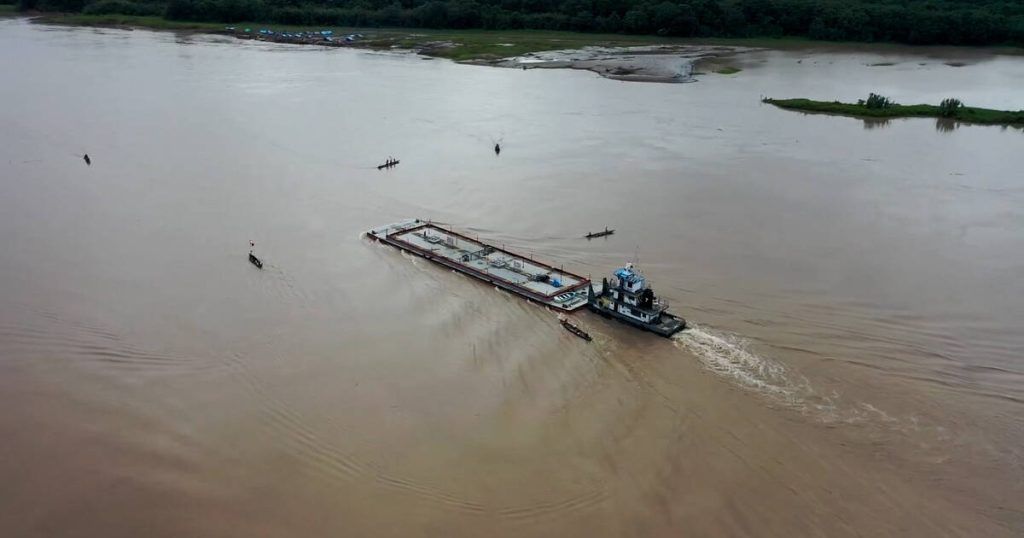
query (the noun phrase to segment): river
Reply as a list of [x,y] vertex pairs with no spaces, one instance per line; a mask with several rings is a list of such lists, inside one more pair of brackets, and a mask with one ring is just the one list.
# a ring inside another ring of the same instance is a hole
[[[760,96],[855,100],[875,91],[903,103],[959,98],[968,105],[1024,109],[1024,58],[982,50],[878,48],[754,51],[735,57],[738,75],[705,74],[690,84],[626,83],[572,70],[522,70],[463,65],[404,54],[243,42],[219,36],[34,25],[21,18],[0,21],[0,325],[0,534],[7,536],[833,536],[1019,536],[1024,530],[1024,132],[915,119],[882,123],[785,111],[759,103]],[[695,327],[666,340],[584,313],[575,317],[596,339],[589,345],[560,329],[552,312],[364,238],[365,229],[410,217],[433,219],[596,278],[635,258],[662,296]],[[261,272],[246,262],[250,239],[266,264]],[[588,242],[580,236],[607,225],[616,235]],[[402,162],[390,171],[375,168],[391,154]]]

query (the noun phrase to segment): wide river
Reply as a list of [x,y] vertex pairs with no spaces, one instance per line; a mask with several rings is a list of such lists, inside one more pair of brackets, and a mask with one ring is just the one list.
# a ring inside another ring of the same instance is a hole
[[[707,74],[692,84],[623,83],[582,71],[477,67],[401,54],[243,42],[222,37],[105,29],[49,27],[9,18],[0,22],[0,533],[12,537],[577,536],[1021,536],[1024,526],[1024,131],[997,127],[936,125],[930,118],[877,123],[784,111],[759,103],[760,96],[855,100],[874,90],[906,104],[957,96],[969,105],[1024,109],[1024,57],[951,49],[762,50],[737,57],[738,75]],[[365,229],[409,217],[431,218],[598,279],[632,258],[694,328],[667,340],[583,312],[575,318],[596,337],[589,345],[559,328],[553,312],[364,238]],[[267,265],[260,272],[246,261],[250,239]],[[580,235],[607,225],[616,235],[588,242]],[[402,161],[393,171],[374,168],[391,154]]]

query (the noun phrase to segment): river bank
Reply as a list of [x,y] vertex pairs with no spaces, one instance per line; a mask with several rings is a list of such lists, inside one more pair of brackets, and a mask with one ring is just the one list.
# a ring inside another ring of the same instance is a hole
[[569,32],[534,30],[491,31],[483,30],[448,30],[393,28],[369,28],[270,24],[253,22],[221,23],[174,21],[159,17],[116,15],[37,14],[35,21],[48,24],[187,31],[234,35],[236,31],[225,28],[246,29],[272,28],[281,32],[332,31],[337,35],[359,33],[366,37],[352,46],[382,49],[396,48],[423,51],[426,55],[451,59],[457,61],[499,59],[540,51],[563,49],[576,49],[589,46],[620,47],[684,44],[687,40],[638,35],[604,34],[588,34]]
[[[363,49],[409,51],[428,57],[447,59],[462,63],[517,68],[563,68],[589,70],[607,78],[626,81],[661,82],[691,82],[696,74],[708,73],[735,74],[742,70],[729,62],[728,58],[742,52],[772,46],[782,48],[805,44],[805,39],[721,39],[699,40],[636,35],[598,34],[534,30],[495,31],[479,30],[450,30],[272,25],[246,22],[232,24],[173,21],[160,17],[113,15],[41,14],[34,18],[35,23],[132,29],[140,28],[228,35],[241,39],[314,46],[348,47]],[[320,38],[321,33],[337,37],[327,40]],[[342,36],[359,35],[357,39],[345,40]]]
[[[453,30],[286,25],[246,22],[228,24],[220,23],[176,21],[157,16],[101,15],[34,13],[33,21],[46,24],[116,28],[130,30],[135,28],[228,35],[238,38],[314,46],[349,47],[376,50],[410,51],[427,57],[449,59],[460,63],[522,69],[543,68],[588,70],[607,78],[624,81],[657,82],[691,82],[704,74],[734,75],[743,70],[738,55],[756,50],[805,50],[809,52],[858,52],[864,50],[865,43],[817,41],[799,37],[769,38],[676,38],[645,35],[608,34],[537,30]],[[872,43],[871,48],[880,52],[895,53],[910,52],[938,57],[955,56],[982,50],[995,54],[1024,55],[1024,49],[1012,47],[991,47],[983,49],[943,46],[911,46],[892,43]],[[303,38],[278,39],[281,35],[325,32],[338,36],[358,34],[359,38],[348,42],[312,40]],[[260,28],[273,30],[273,36],[259,34]]]

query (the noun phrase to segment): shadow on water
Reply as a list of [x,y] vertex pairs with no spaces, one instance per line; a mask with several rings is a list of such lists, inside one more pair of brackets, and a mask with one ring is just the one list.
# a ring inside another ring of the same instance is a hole
[[948,118],[939,118],[936,120],[935,127],[936,131],[939,132],[946,133],[954,131],[959,128],[960,122],[954,119]]
[[[958,129],[965,123],[953,118],[936,118],[935,131],[942,133],[949,133]],[[999,125],[1004,132],[1011,129],[1024,132],[1024,125]],[[974,125],[988,126],[983,124],[972,124]],[[968,122],[967,121],[968,126],[972,123]]]
[[863,122],[863,128],[866,130],[872,130],[887,127],[891,124],[891,119],[887,118],[861,118]]

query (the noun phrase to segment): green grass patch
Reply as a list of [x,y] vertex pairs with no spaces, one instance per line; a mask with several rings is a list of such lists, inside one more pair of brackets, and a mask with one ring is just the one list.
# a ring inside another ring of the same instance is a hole
[[150,28],[164,30],[193,30],[216,31],[225,29],[225,23],[211,23],[172,21],[159,16],[139,16],[112,14],[97,15],[49,13],[34,19],[38,22],[47,24],[79,25],[84,26]]
[[816,113],[822,113],[867,118],[931,117],[948,119],[971,123],[1005,125],[1024,125],[1024,110],[1008,111],[965,106],[958,109],[952,117],[943,116],[940,106],[927,104],[905,105],[893,104],[884,108],[868,108],[864,105],[834,101],[818,101],[807,99],[778,99],[766,98],[762,101],[785,109]]
[[739,72],[743,70],[733,66],[723,66],[713,71],[718,74],[727,75],[731,75]]
[[[354,43],[356,47],[423,49],[427,55],[461,61],[498,59],[534,52],[565,49],[577,49],[588,46],[604,46],[615,47],[678,44],[694,44],[693,40],[637,35],[603,34],[534,30],[447,30],[396,28],[360,28],[323,26],[303,26],[245,22],[230,24],[174,21],[159,17],[115,15],[49,14],[37,19],[42,23],[92,26],[148,28],[162,30],[184,30],[224,32],[226,27],[259,29],[267,28],[279,31],[334,30],[336,34],[360,33],[366,37]],[[450,42],[451,46],[437,45]]]
[[407,37],[402,40],[403,44],[412,44],[414,49],[418,43],[434,41],[447,41],[456,45],[452,47],[442,48],[427,52],[431,55],[447,58],[458,61],[496,59],[543,51],[566,49],[577,49],[590,46],[622,47],[667,44],[681,44],[681,40],[676,40],[651,36],[629,36],[614,34],[589,34],[566,32],[531,30],[494,31],[481,30],[435,31],[406,30]]
[[[424,54],[460,61],[490,60],[549,50],[576,49],[588,46],[621,47],[659,45],[691,45],[765,48],[781,50],[812,49],[843,50],[847,48],[862,50],[865,45],[860,43],[827,42],[798,37],[765,38],[676,38],[645,35],[605,34],[539,30],[449,30],[402,28],[361,28],[318,25],[309,26],[248,22],[228,23],[178,21],[166,19],[160,16],[61,14],[45,14],[37,19],[41,23],[72,25],[130,28],[147,28],[159,30],[184,30],[223,33],[226,27],[261,29],[267,28],[279,31],[334,30],[336,34],[360,33],[367,36],[353,45],[357,47],[424,49]],[[871,44],[872,50],[902,47],[894,44]],[[724,74],[734,73],[729,66],[723,66],[718,72]],[[449,42],[455,46],[436,46],[440,42]],[[1010,53],[1021,53],[1021,49],[1010,49]]]
[[[161,30],[185,30],[215,32],[224,32],[227,26],[238,28],[268,28],[281,31],[298,31],[332,29],[337,34],[360,33],[367,36],[354,45],[358,47],[383,48],[397,47],[413,49],[424,49],[425,54],[459,61],[490,60],[536,52],[597,46],[616,47],[662,45],[734,46],[784,49],[809,46],[820,43],[802,38],[716,38],[708,39],[674,38],[644,35],[605,34],[539,30],[446,30],[403,28],[366,28],[286,25],[250,22],[230,23],[217,23],[174,21],[157,16],[59,14],[46,14],[37,20],[42,23],[91,26],[146,28]],[[735,68],[724,67],[719,71],[730,75]],[[450,42],[453,46],[435,46],[441,42]]]

